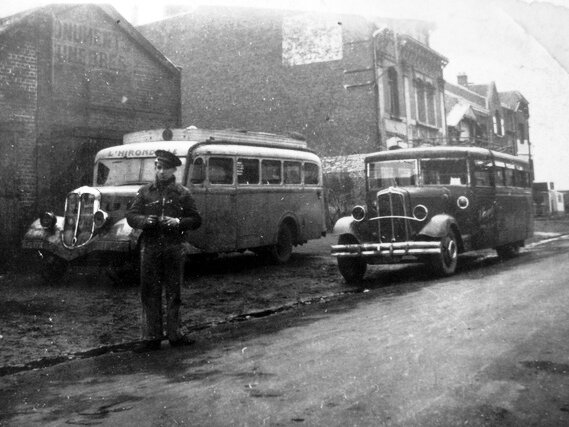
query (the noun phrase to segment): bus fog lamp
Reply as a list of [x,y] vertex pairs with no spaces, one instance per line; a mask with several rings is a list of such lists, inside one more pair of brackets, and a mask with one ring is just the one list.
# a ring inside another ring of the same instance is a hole
[[419,221],[423,221],[427,218],[428,214],[428,210],[426,206],[419,204],[420,205],[416,205],[413,209],[413,217]]
[[94,215],[93,219],[95,227],[99,228],[103,227],[106,223],[108,219],[108,214],[102,210],[98,210]]
[[40,217],[40,223],[43,228],[47,229],[51,229],[55,226],[56,222],[56,217],[54,213],[48,211],[43,213]]

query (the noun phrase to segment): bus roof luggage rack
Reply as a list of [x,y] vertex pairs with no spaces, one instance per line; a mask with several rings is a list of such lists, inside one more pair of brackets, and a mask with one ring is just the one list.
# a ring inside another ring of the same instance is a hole
[[234,129],[218,130],[199,129],[192,126],[184,129],[171,129],[167,128],[135,132],[123,135],[123,144],[128,144],[146,142],[169,141],[194,141],[202,143],[210,141],[213,142],[225,142],[237,144],[247,144],[264,145],[274,147],[306,149],[308,144],[302,134],[292,133],[288,135],[281,135],[277,134]]

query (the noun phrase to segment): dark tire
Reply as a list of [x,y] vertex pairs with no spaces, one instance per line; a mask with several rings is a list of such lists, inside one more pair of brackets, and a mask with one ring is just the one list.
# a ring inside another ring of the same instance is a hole
[[[338,268],[341,274],[347,283],[353,285],[358,284],[362,281],[367,269],[367,263],[363,259],[354,257],[348,257],[344,258],[338,258]],[[340,236],[337,244],[358,244],[354,237],[348,236]]]
[[458,247],[457,240],[453,232],[449,230],[449,233],[441,239],[441,253],[430,257],[430,264],[432,269],[437,275],[444,276],[450,276],[454,274],[456,270],[458,259]]
[[52,254],[46,254],[41,258],[40,265],[40,275],[45,282],[51,284],[61,281],[67,270],[69,265],[68,261],[67,261]]
[[138,285],[140,281],[140,256],[138,252],[134,254],[115,253],[110,259],[106,259],[100,269],[100,273],[116,287],[130,287]]
[[352,285],[357,284],[361,282],[364,276],[367,269],[367,263],[359,258],[338,258],[338,267],[341,274],[347,283]]
[[519,255],[521,244],[517,242],[510,244],[501,246],[496,248],[496,252],[497,252],[499,258],[504,260],[514,258]]
[[293,248],[293,235],[291,230],[289,226],[283,223],[279,228],[276,244],[270,247],[269,254],[272,262],[278,264],[283,264],[287,263],[290,259],[292,254]]

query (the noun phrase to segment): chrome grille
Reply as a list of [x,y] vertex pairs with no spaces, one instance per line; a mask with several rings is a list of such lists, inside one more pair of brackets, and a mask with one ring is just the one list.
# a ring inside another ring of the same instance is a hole
[[405,216],[407,216],[406,210],[405,195],[399,192],[395,192],[391,190],[389,190],[378,193],[377,201],[379,221],[379,234],[381,243],[400,242],[408,240],[407,227]]
[[90,191],[70,193],[67,198],[64,219],[64,225],[62,237],[63,244],[69,248],[81,246],[85,244],[92,238],[94,231],[94,214],[98,207],[98,201],[96,195]]

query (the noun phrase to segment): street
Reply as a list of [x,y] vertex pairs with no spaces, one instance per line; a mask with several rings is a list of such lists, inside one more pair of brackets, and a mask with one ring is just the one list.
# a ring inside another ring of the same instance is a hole
[[[127,344],[89,357],[69,356],[70,360],[44,367],[4,374],[0,388],[0,425],[182,425],[417,425],[565,425],[569,424],[569,314],[566,310],[569,240],[563,237],[525,248],[518,258],[501,263],[493,253],[462,256],[458,275],[444,279],[431,278],[420,266],[371,267],[361,290],[345,286],[326,253],[316,254],[309,246],[298,251],[289,269],[257,265],[252,258],[241,259],[241,266],[220,263],[231,271],[206,266],[189,274],[195,283],[209,282],[211,297],[228,308],[222,314],[206,304],[200,312],[187,303],[188,329],[197,342],[192,348],[170,349],[165,342],[160,352],[133,354]],[[129,293],[123,314],[133,324],[121,331],[136,340],[136,288],[117,290],[122,297]],[[246,298],[235,290],[235,282],[246,281],[253,287]],[[195,297],[207,295],[205,287],[192,284],[187,290]],[[58,299],[70,287],[55,287]],[[118,313],[114,313],[115,327],[121,327]],[[276,282],[271,293],[263,291],[269,286]]]

